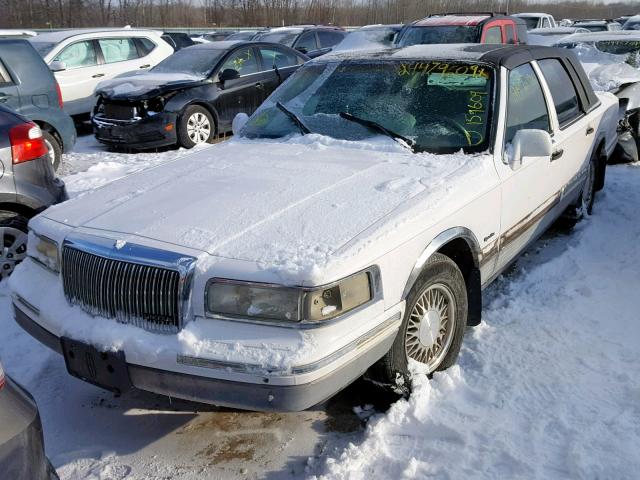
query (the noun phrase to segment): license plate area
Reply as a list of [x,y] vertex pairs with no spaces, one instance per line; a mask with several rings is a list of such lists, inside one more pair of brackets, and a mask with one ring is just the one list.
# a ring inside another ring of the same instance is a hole
[[62,336],[61,341],[65,362],[69,374],[90,383],[118,394],[132,388],[124,352],[120,351],[114,352],[101,352],[91,345],[68,338]]

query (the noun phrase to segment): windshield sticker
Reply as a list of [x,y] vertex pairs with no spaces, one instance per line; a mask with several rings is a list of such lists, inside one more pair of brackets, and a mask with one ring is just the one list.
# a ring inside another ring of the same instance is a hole
[[422,74],[428,75],[433,73],[463,75],[484,78],[488,80],[489,74],[484,68],[478,65],[452,64],[444,62],[416,62],[412,64],[400,64],[399,67],[398,74],[402,76]]
[[484,141],[484,136],[481,132],[486,131],[485,122],[485,115],[486,113],[485,104],[487,96],[487,92],[471,91],[469,93],[468,109],[465,115],[465,129],[467,133],[467,140],[470,146],[475,146],[480,144]]

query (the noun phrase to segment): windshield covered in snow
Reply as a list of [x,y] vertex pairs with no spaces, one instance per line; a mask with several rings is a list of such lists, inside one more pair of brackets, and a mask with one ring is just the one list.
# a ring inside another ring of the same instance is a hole
[[397,42],[400,47],[423,44],[460,43],[475,43],[479,42],[479,28],[476,26],[422,26],[420,27],[412,27],[407,30]]
[[310,64],[303,67],[269,98],[249,120],[242,131],[242,135],[249,138],[279,138],[298,133],[315,133],[343,140],[360,140],[379,135],[387,135],[412,145],[415,152],[449,153],[461,150],[475,152],[487,150],[491,113],[493,72],[491,68],[480,64],[437,61],[394,60],[390,61],[345,61],[322,64]]
[[199,77],[206,77],[210,74],[220,58],[226,53],[226,49],[201,48],[196,46],[184,48],[176,52],[163,60],[150,70],[156,73],[185,73]]

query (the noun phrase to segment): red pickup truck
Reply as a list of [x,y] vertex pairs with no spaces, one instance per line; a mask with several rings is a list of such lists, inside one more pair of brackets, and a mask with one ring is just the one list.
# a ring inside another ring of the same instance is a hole
[[486,13],[447,13],[429,16],[406,25],[400,33],[396,42],[399,47],[404,47],[419,44],[466,43],[511,44],[522,44],[527,43],[526,23],[522,19],[504,14]]

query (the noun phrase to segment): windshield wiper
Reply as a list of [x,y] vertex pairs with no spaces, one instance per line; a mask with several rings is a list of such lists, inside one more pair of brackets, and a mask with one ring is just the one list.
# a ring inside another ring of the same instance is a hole
[[286,107],[279,101],[274,105],[280,110],[289,118],[293,121],[299,129],[302,134],[303,135],[311,133],[311,132],[304,124],[298,116]]
[[377,122],[361,118],[353,115],[347,112],[340,112],[339,115],[342,118],[362,125],[378,131],[395,140],[401,140],[406,148],[414,152],[415,141],[394,132],[385,127]]

